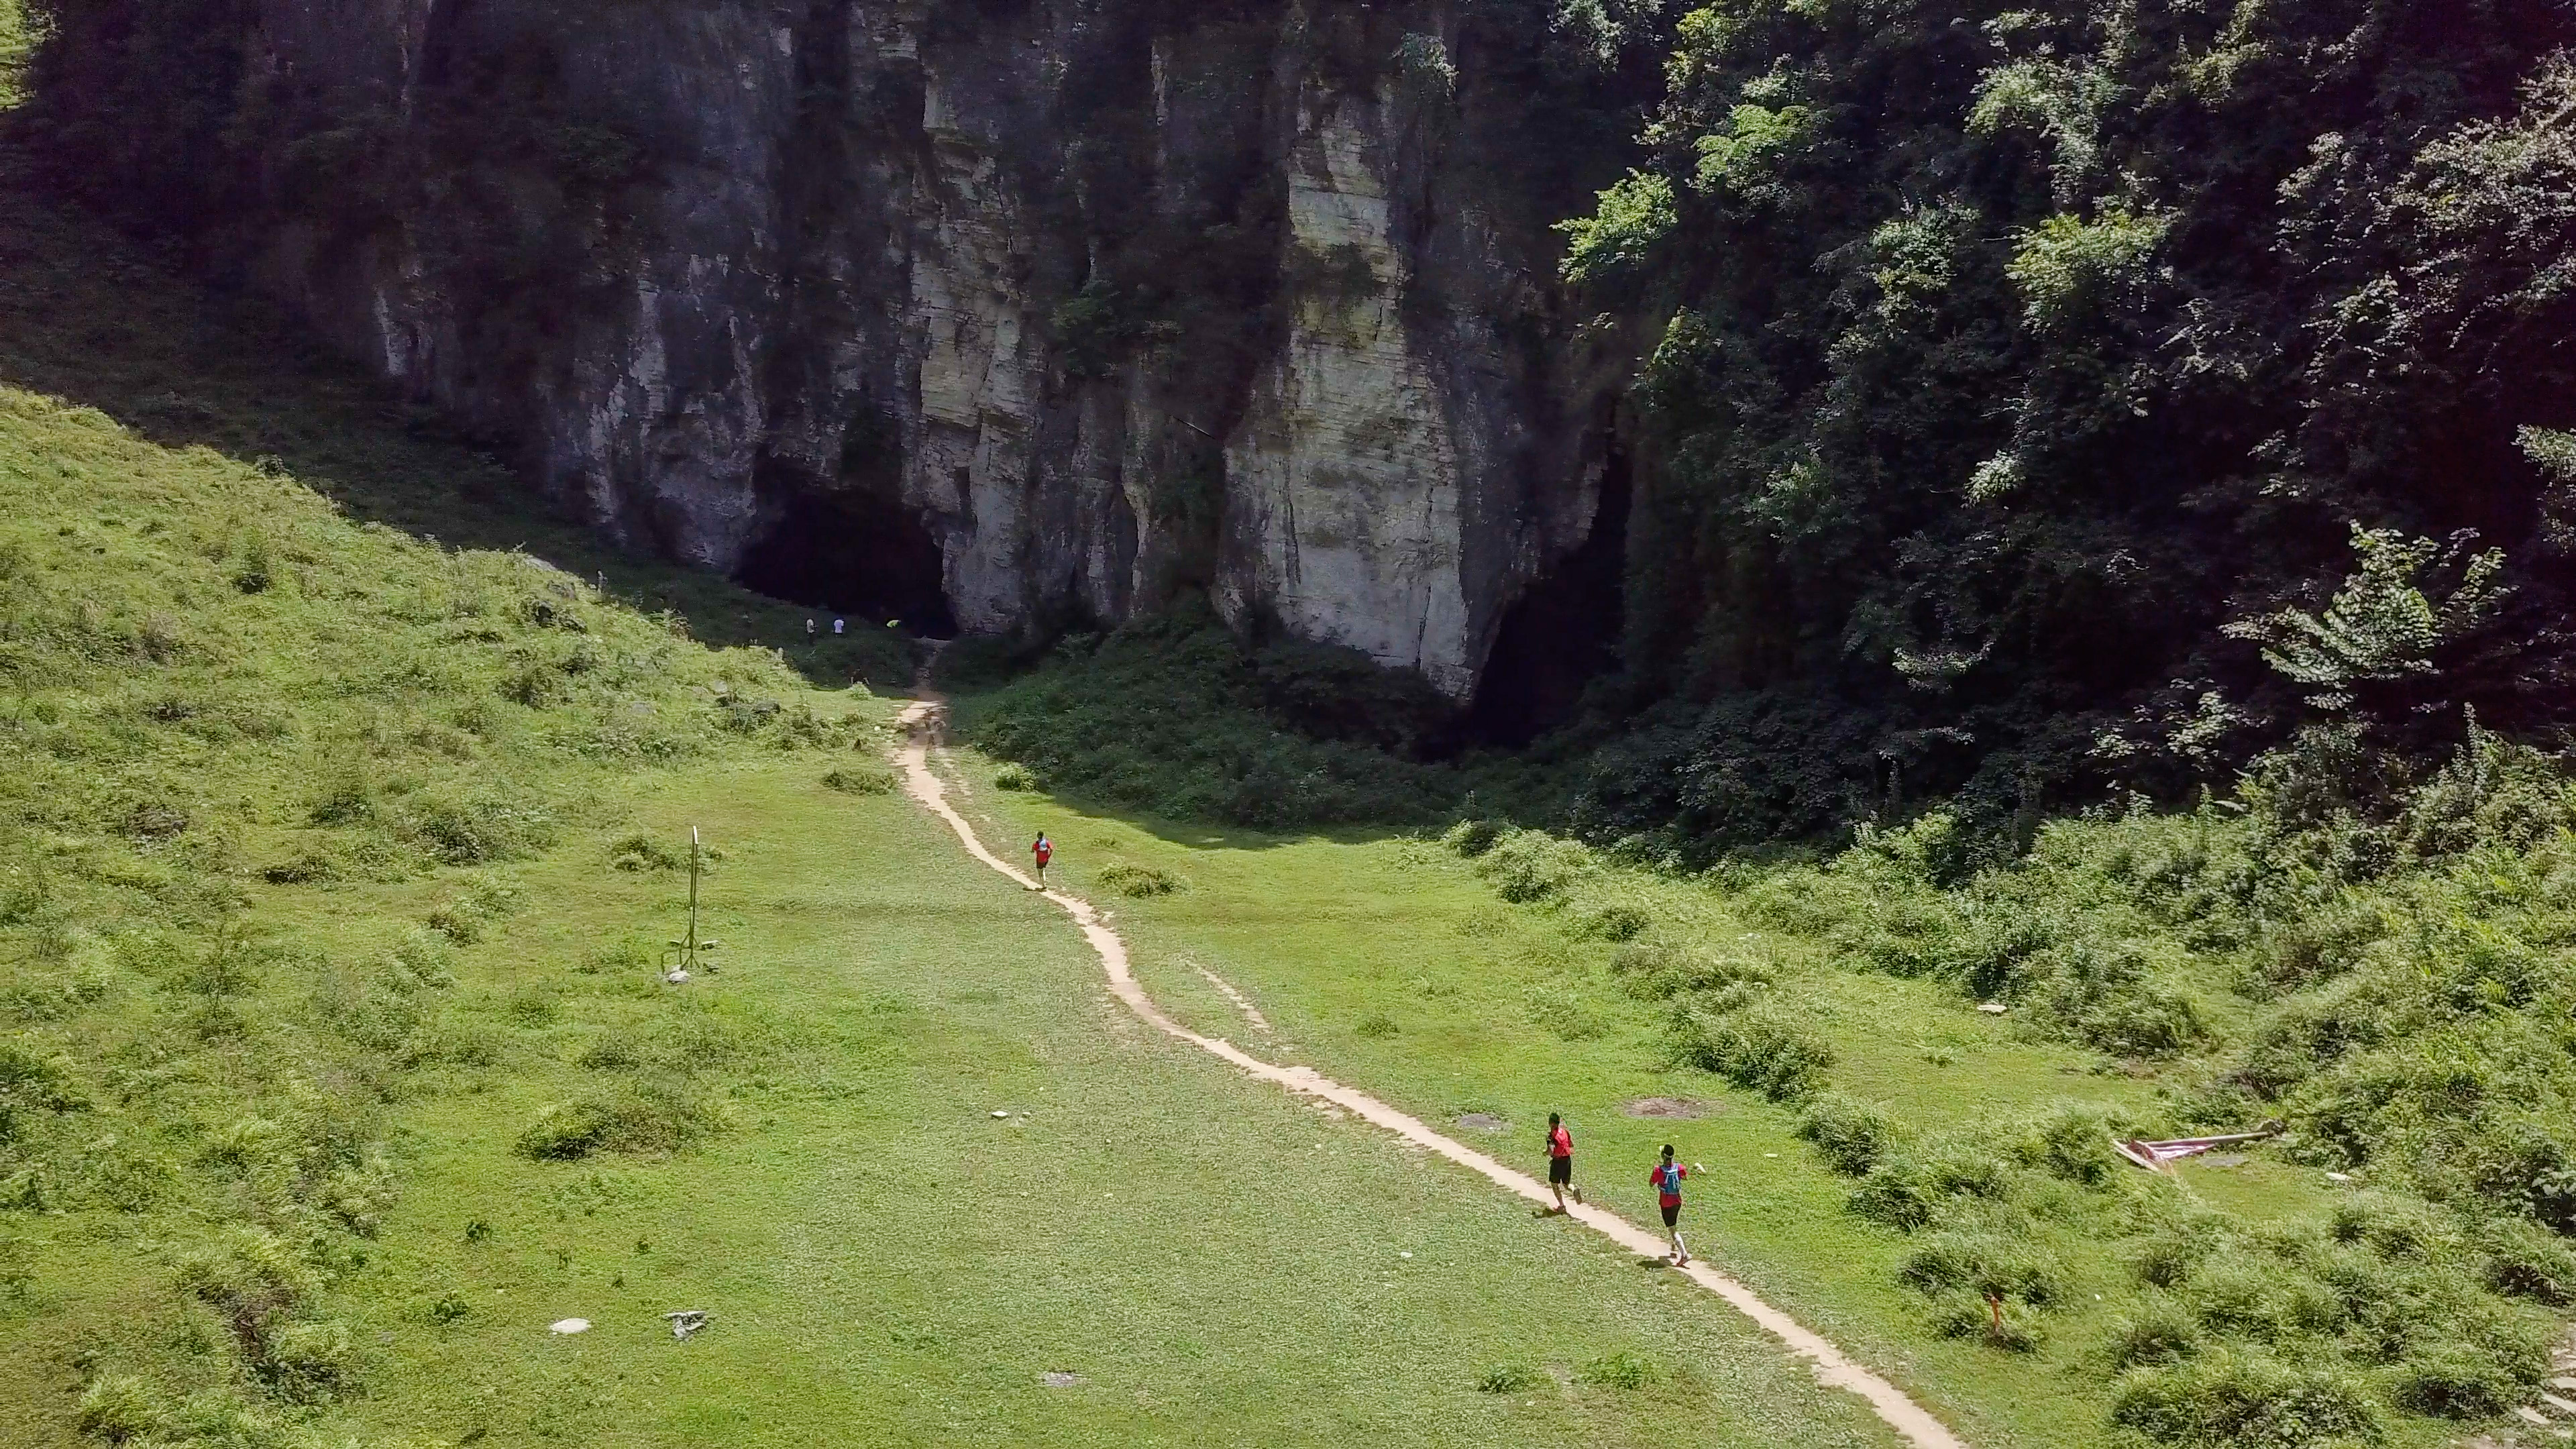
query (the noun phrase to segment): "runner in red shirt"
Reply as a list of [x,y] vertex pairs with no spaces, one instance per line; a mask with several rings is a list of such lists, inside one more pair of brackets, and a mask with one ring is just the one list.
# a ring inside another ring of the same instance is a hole
[[1674,1250],[1671,1260],[1676,1267],[1685,1265],[1690,1261],[1686,1245],[1678,1231],[1677,1224],[1682,1204],[1681,1185],[1690,1171],[1674,1160],[1675,1148],[1667,1143],[1661,1149],[1661,1161],[1650,1173],[1649,1181],[1657,1190],[1662,1219],[1670,1235]]
[[1554,1212],[1560,1215],[1568,1211],[1565,1199],[1566,1193],[1571,1190],[1577,1205],[1583,1201],[1579,1187],[1573,1187],[1573,1146],[1570,1131],[1562,1123],[1558,1113],[1550,1113],[1546,1144],[1549,1160],[1548,1183],[1555,1196]]
[[1053,848],[1051,842],[1042,831],[1034,841],[1031,848],[1038,883],[1036,888],[1043,891],[1045,872],[1051,858]]

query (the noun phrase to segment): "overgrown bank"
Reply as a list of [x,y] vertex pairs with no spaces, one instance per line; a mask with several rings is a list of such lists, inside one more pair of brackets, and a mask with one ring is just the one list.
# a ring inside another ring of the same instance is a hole
[[[1507,898],[1556,907],[1586,934],[1628,938],[1606,961],[1618,989],[1661,1008],[1669,1057],[1800,1109],[1799,1133],[1853,1183],[1846,1210],[1910,1240],[1898,1276],[1923,1294],[1927,1329],[2022,1353],[2063,1332],[2114,1379],[2107,1419],[2160,1444],[2375,1443],[2404,1416],[2480,1421],[2502,1415],[2540,1390],[2576,1299],[2576,1148],[2567,1131],[2576,1080],[2576,795],[2561,761],[2479,735],[2440,771],[2373,801],[2352,798],[2350,738],[2324,735],[2267,762],[2236,797],[2181,816],[2138,811],[2049,824],[2024,859],[1980,868],[1946,815],[1880,834],[1817,866],[1732,872],[1725,894],[1743,917],[1806,942],[1833,969],[1931,981],[2158,1082],[2155,1103],[2127,1112],[2030,1110],[1959,1128],[1918,1126],[1919,1105],[1837,1091],[1836,1048],[1804,1021],[1799,992],[1779,990],[1777,953],[1715,948],[1620,896],[1593,852],[1531,832],[1464,823],[1447,836]],[[2109,1137],[2254,1131],[2270,1120],[2287,1130],[2253,1152],[2335,1174],[2352,1185],[2321,1212],[2256,1217],[2221,1209],[2119,1163]]]

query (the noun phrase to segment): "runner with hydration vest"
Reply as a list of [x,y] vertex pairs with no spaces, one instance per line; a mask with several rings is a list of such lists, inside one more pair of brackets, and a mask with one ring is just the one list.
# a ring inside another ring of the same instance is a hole
[[1549,1114],[1546,1147],[1549,1159],[1548,1182],[1555,1199],[1553,1211],[1561,1215],[1568,1211],[1565,1199],[1568,1190],[1572,1191],[1575,1203],[1581,1204],[1583,1200],[1579,1187],[1573,1186],[1573,1147],[1570,1130],[1563,1125],[1558,1113]]
[[1674,1266],[1685,1266],[1690,1260],[1686,1245],[1678,1230],[1677,1224],[1682,1204],[1681,1186],[1691,1170],[1674,1161],[1675,1148],[1666,1143],[1661,1149],[1661,1160],[1650,1172],[1649,1183],[1657,1189],[1660,1211],[1674,1248],[1671,1260]]
[[1053,849],[1052,843],[1043,832],[1039,832],[1031,848],[1037,879],[1036,889],[1043,890],[1045,872],[1051,858]]

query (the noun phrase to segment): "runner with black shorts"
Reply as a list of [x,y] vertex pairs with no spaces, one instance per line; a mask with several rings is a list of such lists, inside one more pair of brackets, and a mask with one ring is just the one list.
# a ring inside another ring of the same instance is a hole
[[1667,1143],[1661,1149],[1661,1161],[1650,1173],[1650,1184],[1657,1189],[1661,1216],[1670,1236],[1674,1251],[1671,1260],[1675,1266],[1684,1266],[1690,1261],[1686,1245],[1678,1231],[1677,1224],[1682,1205],[1681,1184],[1689,1176],[1689,1170],[1674,1161],[1675,1148]]
[[1548,1183],[1555,1196],[1554,1212],[1560,1214],[1568,1211],[1564,1196],[1571,1189],[1577,1205],[1583,1201],[1580,1189],[1573,1186],[1573,1146],[1570,1131],[1562,1124],[1559,1114],[1550,1113],[1546,1144],[1549,1160]]

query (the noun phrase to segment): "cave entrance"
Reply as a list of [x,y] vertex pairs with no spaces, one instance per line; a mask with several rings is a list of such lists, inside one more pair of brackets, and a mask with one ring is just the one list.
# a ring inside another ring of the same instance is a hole
[[1587,684],[1617,667],[1624,624],[1624,571],[1632,482],[1626,452],[1613,443],[1606,459],[1598,508],[1587,540],[1535,583],[1506,613],[1468,710],[1468,733],[1482,742],[1515,749],[1572,720]]
[[746,586],[774,598],[878,623],[896,619],[919,637],[952,637],[957,628],[944,593],[942,549],[914,511],[871,492],[801,489],[789,493],[780,519],[745,556],[735,577]]

